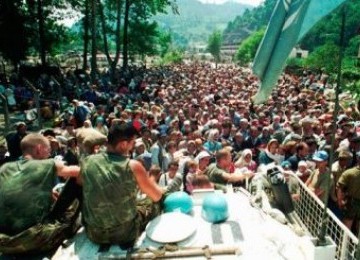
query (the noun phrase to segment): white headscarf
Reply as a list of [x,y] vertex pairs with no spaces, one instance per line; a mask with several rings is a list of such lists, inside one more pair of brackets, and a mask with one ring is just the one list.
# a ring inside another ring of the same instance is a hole
[[[252,151],[249,149],[244,149],[240,157],[235,163],[235,167],[237,168],[241,168],[249,166],[250,162],[251,164],[252,158]],[[251,158],[249,162],[248,163],[245,159],[247,155],[251,154]]]

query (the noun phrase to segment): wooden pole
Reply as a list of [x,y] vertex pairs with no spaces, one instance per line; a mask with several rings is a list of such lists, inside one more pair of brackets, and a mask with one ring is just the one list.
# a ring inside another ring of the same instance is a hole
[[193,257],[201,257],[204,259],[211,259],[211,255],[225,255],[227,256],[232,255],[235,259],[236,256],[241,254],[239,247],[234,246],[212,247],[206,246],[202,248],[201,247],[193,248],[183,248],[178,250],[172,251],[160,250],[162,249],[156,250],[150,250],[150,249],[142,251],[140,250],[136,252],[127,255],[121,254],[123,255],[117,254],[101,254],[98,259],[104,260],[123,259],[165,259],[169,258],[172,259],[176,258]]
[[346,12],[346,7],[345,4],[342,8],[341,24],[340,37],[340,43],[338,64],[337,81],[335,91],[335,107],[333,113],[332,131],[331,140],[331,145],[329,165],[328,170],[329,168],[329,172],[327,175],[327,189],[325,189],[325,198],[326,198],[322,215],[322,222],[320,230],[318,237],[318,246],[322,246],[326,245],[326,237],[325,239],[327,229],[328,217],[327,213],[329,197],[330,193],[331,186],[331,167],[334,161],[335,137],[337,128],[336,126],[338,114],[340,109],[339,100],[339,95],[341,90],[342,80],[342,64],[344,53],[345,44],[344,42],[345,34]]

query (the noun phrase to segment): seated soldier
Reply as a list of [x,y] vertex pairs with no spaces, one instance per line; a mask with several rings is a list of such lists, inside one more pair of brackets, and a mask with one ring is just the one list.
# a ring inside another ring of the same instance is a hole
[[[107,148],[105,152],[101,152],[95,155],[91,155],[84,159],[82,166],[81,173],[83,185],[83,201],[84,205],[82,210],[85,229],[89,239],[98,244],[117,244],[124,247],[131,247],[144,229],[149,221],[161,213],[160,202],[163,195],[161,188],[156,184],[154,179],[149,178],[145,169],[140,162],[129,158],[134,145],[137,132],[133,126],[126,123],[112,126],[109,131]],[[137,192],[138,188],[149,197],[144,200],[137,201]]]
[[58,180],[58,176],[65,178],[78,176],[80,170],[78,166],[66,166],[61,162],[52,159],[48,159],[51,150],[49,140],[45,137],[39,134],[29,134],[21,140],[21,148],[23,155],[22,159],[17,161],[4,164],[0,169],[0,189],[1,193],[0,200],[0,252],[7,254],[17,254],[46,252],[56,248],[65,239],[67,231],[71,232],[78,214],[77,207],[73,207],[71,212],[65,212],[74,201],[77,188],[74,178],[70,178],[60,196],[54,205],[53,196],[53,188]]

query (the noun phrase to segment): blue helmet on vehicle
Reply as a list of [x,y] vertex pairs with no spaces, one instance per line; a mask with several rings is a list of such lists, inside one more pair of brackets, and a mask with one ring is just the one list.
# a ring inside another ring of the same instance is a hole
[[183,213],[187,214],[191,212],[193,207],[193,202],[191,197],[186,193],[182,191],[178,191],[171,194],[166,197],[164,201],[164,211],[166,212],[170,212],[179,211]]
[[222,194],[218,194],[214,193],[206,196],[203,201],[202,210],[202,217],[207,221],[213,223],[217,223],[225,221],[228,217],[229,216],[228,205],[227,201],[224,195]]

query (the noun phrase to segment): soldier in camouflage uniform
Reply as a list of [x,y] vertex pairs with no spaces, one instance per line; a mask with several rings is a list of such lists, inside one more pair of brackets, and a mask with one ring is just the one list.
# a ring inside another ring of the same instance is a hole
[[[60,162],[48,158],[51,150],[49,141],[43,136],[39,134],[28,134],[21,142],[21,147],[23,154],[23,159],[5,164],[0,169],[0,252],[6,254],[38,253],[53,249],[59,245],[65,237],[65,231],[71,228],[74,215],[69,219],[60,219],[58,215],[50,213],[52,211],[54,202],[52,195],[53,188],[57,180],[57,176],[65,177],[77,177],[80,170],[78,166],[65,166]],[[64,215],[65,212],[60,212]],[[57,210],[60,208],[56,206]]]
[[[161,210],[159,202],[163,196],[161,188],[153,181],[148,177],[145,169],[140,162],[128,159],[135,142],[136,129],[131,125],[125,123],[113,126],[109,131],[107,151],[99,154],[89,156],[81,163],[81,175],[83,186],[83,211],[84,225],[88,236],[93,242],[101,244],[117,244],[126,247],[131,247],[149,221],[160,214]],[[138,188],[147,195],[147,199],[140,201],[137,200]]]
[[357,162],[357,166],[349,169],[342,173],[337,183],[337,188],[338,202],[339,208],[344,210],[344,217],[343,222],[350,230],[353,226],[353,224],[358,225],[360,220],[360,188],[359,190],[360,184],[360,152],[356,153]]

